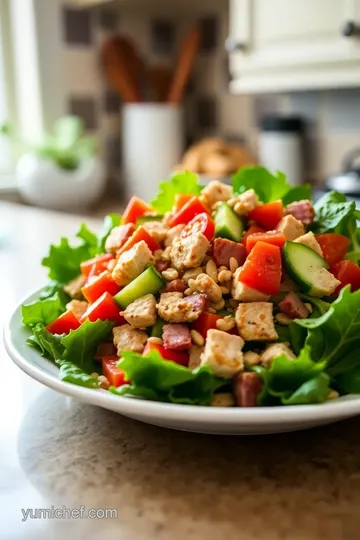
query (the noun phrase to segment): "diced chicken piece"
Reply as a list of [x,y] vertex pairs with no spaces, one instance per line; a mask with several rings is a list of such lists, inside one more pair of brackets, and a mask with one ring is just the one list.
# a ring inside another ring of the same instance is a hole
[[269,300],[270,296],[246,285],[239,281],[238,276],[242,268],[238,268],[235,273],[233,278],[231,294],[234,299],[238,301],[245,302],[265,302]]
[[179,292],[183,293],[185,291],[187,287],[183,279],[176,279],[167,283],[162,291],[163,292]]
[[175,238],[179,237],[185,226],[184,224],[179,224],[167,230],[166,236],[164,244],[166,248],[167,247],[171,246]]
[[133,328],[130,324],[124,324],[124,325],[113,328],[113,342],[117,349],[117,353],[120,358],[122,351],[127,350],[139,353],[143,352],[148,337],[145,331]]
[[261,377],[257,374],[253,372],[243,372],[236,375],[233,382],[233,390],[237,407],[254,407],[258,405],[257,402],[258,397],[261,392],[263,385]]
[[223,265],[229,267],[229,262],[231,257],[235,258],[239,266],[243,265],[245,261],[246,257],[246,250],[244,245],[240,243],[234,242],[230,240],[221,238],[215,238],[213,245],[213,257],[216,264],[219,267]]
[[198,266],[202,263],[210,244],[206,237],[201,233],[196,233],[184,238],[177,237],[174,240],[171,247],[170,255],[173,266],[178,270],[183,270],[187,268],[193,268]]
[[133,233],[135,229],[133,222],[132,223],[124,224],[113,228],[110,233],[105,243],[105,251],[115,254],[124,244]]
[[286,215],[281,219],[276,228],[279,231],[283,233],[287,241],[293,241],[299,237],[305,235],[305,228],[302,222],[298,220],[291,215]]
[[121,312],[122,315],[131,326],[135,328],[146,328],[155,324],[157,316],[156,306],[156,302],[155,298],[152,294],[148,294],[137,299],[129,305],[127,307],[124,312]]
[[73,300],[69,302],[66,306],[67,310],[72,311],[77,318],[80,319],[83,314],[84,314],[88,307],[88,303],[86,301],[82,301],[74,299]]
[[265,349],[261,355],[261,362],[265,367],[269,367],[274,359],[282,355],[286,356],[290,360],[295,360],[296,358],[294,354],[288,346],[287,344],[283,343],[276,343],[270,345]]
[[308,309],[302,300],[291,290],[279,304],[279,307],[282,312],[283,313],[292,319],[300,318],[304,319],[308,318],[310,313]]
[[193,290],[199,293],[203,293],[207,295],[208,300],[212,303],[218,303],[222,298],[222,292],[218,284],[209,276],[207,274],[201,273],[196,277],[195,282],[192,286]]
[[261,363],[261,360],[260,355],[252,351],[248,351],[244,353],[244,365],[249,367],[257,365]]
[[217,407],[231,407],[235,406],[235,399],[233,395],[229,392],[227,393],[220,393],[214,394],[214,395],[210,404],[210,406]]
[[168,322],[179,323],[195,321],[205,309],[206,305],[206,295],[192,295],[184,298],[182,293],[162,293],[160,297],[160,303],[157,305],[159,316]]
[[317,270],[315,276],[318,290],[320,291],[318,293],[312,292],[312,296],[322,297],[331,295],[341,283],[340,281],[336,279],[334,275],[324,268],[320,268],[322,269]]
[[189,369],[193,370],[198,367],[199,367],[200,363],[200,357],[204,350],[204,346],[192,345],[190,349],[189,363],[188,366]]
[[300,221],[306,226],[310,225],[313,221],[315,215],[315,211],[312,202],[309,200],[299,200],[301,201],[296,201],[286,206],[285,213],[293,215],[296,219]]
[[82,274],[79,275],[79,276],[72,280],[66,285],[64,287],[64,292],[69,295],[72,299],[76,299],[81,300],[83,297],[81,290],[83,286],[84,286],[86,281],[86,277]]
[[207,337],[203,354],[201,356],[201,365],[209,367],[215,376],[226,378],[230,378],[240,371],[244,370],[243,355],[242,350],[244,343],[243,339],[238,336],[232,335],[222,331],[214,329],[210,329],[207,333]]
[[246,341],[270,341],[278,339],[278,335],[275,329],[273,315],[273,304],[268,302],[254,302],[250,303],[239,303],[235,316],[236,323],[240,336]]
[[163,332],[162,337],[163,341],[163,345],[165,349],[178,350],[186,350],[190,349],[191,345],[191,337],[189,327],[185,324],[164,324],[163,327]]
[[159,221],[148,221],[150,222],[145,222],[142,224],[143,226],[147,231],[155,240],[157,242],[160,244],[164,241],[167,235],[168,229]]
[[257,195],[253,189],[250,189],[239,195],[234,198],[234,209],[237,214],[242,215],[246,215],[253,210],[259,206],[260,206],[260,202]]
[[296,238],[295,242],[300,243],[307,246],[323,257],[323,253],[320,245],[317,241],[315,236],[313,232],[308,232],[308,233],[297,238]]
[[209,182],[201,192],[200,199],[203,204],[209,208],[215,203],[219,201],[227,201],[232,195],[232,187],[221,182],[217,180],[212,180],[214,181]]
[[130,249],[121,254],[112,273],[112,277],[119,286],[124,286],[128,284],[142,273],[146,268],[150,264],[154,261],[152,253],[144,240],[137,243]]

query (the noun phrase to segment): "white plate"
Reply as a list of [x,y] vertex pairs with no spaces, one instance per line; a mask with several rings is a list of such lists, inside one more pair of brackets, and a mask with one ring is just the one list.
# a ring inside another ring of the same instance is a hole
[[[330,423],[360,414],[360,396],[348,396],[333,400],[321,405],[311,405],[280,407],[270,407],[241,409],[237,408],[220,408],[167,404],[117,396],[101,389],[97,390],[81,387],[58,380],[58,368],[25,343],[30,332],[21,325],[21,303],[16,309],[4,329],[5,347],[13,361],[27,374],[50,388],[88,403],[102,407],[131,418],[155,425],[176,429],[203,433],[220,434],[257,434],[276,433],[299,430]],[[38,292],[26,298],[22,303],[33,302],[37,298]]]

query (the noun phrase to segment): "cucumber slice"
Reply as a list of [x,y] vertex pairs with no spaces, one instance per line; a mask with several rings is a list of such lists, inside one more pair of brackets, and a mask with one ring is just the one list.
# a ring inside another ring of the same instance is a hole
[[146,270],[114,296],[114,299],[122,309],[124,309],[138,298],[139,298],[147,294],[151,294],[155,295],[165,284],[165,282],[161,276],[153,266],[149,266]]
[[155,324],[153,326],[151,330],[151,337],[157,337],[162,338],[163,330],[163,325],[167,323],[162,319],[163,318],[158,317]]
[[324,276],[322,269],[328,270],[329,266],[323,258],[308,246],[295,242],[286,242],[283,250],[284,260],[287,272],[294,281],[298,283],[303,292],[307,292],[311,295],[316,296],[322,296],[327,293],[323,286]]
[[224,201],[219,207],[216,213],[215,218],[215,236],[225,238],[236,242],[240,242],[243,234],[244,226],[242,221],[228,204]]
[[140,226],[141,225],[146,222],[158,221],[162,221],[162,220],[164,216],[162,215],[157,214],[155,215],[144,215],[137,218],[136,223],[136,227]]

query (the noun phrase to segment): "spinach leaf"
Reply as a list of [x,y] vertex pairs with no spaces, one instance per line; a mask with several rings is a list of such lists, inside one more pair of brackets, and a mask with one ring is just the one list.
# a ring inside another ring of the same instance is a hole
[[304,200],[311,200],[311,185],[306,183],[302,185],[291,188],[289,190],[282,198],[283,203],[285,206],[293,202]]

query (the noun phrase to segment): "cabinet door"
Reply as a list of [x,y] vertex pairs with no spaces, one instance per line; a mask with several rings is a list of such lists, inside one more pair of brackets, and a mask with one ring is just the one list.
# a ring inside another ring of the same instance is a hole
[[[340,72],[346,66],[346,71],[360,61],[360,43],[359,34],[354,33],[350,36],[344,37],[342,30],[347,21],[351,21],[360,26],[360,0],[230,0],[230,34],[234,43],[238,48],[231,53],[230,62],[231,71],[239,87],[243,84],[244,90],[253,86],[261,91],[262,84],[267,89],[277,89],[326,86],[333,79],[341,79]],[[360,86],[360,70],[357,82]],[[344,72],[345,84],[348,74]]]

